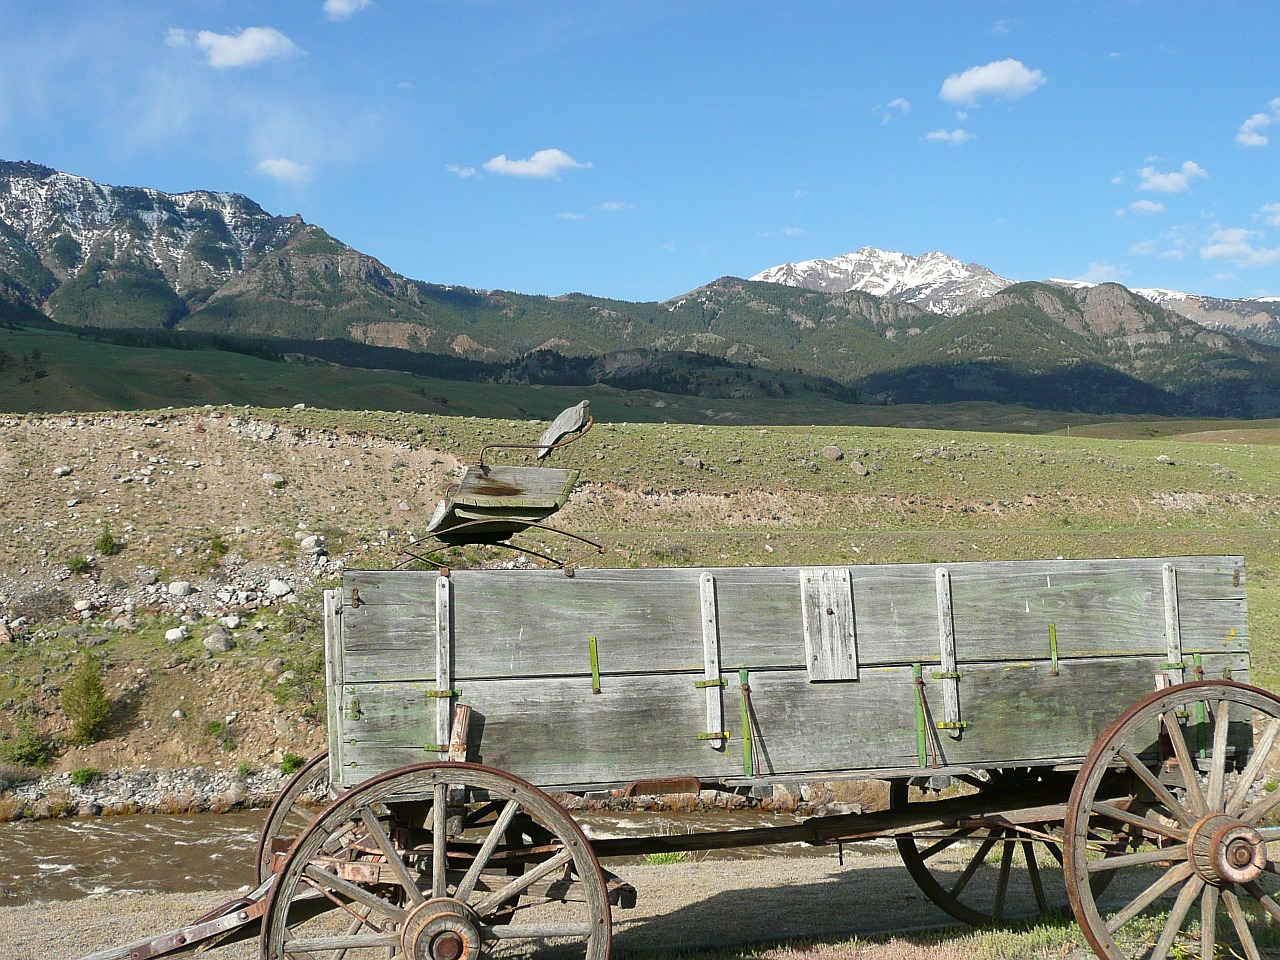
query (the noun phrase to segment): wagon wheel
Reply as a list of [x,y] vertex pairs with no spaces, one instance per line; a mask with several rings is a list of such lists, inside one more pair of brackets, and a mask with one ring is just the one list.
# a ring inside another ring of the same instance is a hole
[[395,769],[350,789],[321,812],[294,846],[279,873],[262,929],[263,960],[387,960],[463,960],[528,952],[530,947],[555,945],[590,960],[607,960],[611,943],[610,907],[600,867],[586,837],[568,814],[537,787],[494,768],[467,763],[431,763]]
[[[971,822],[923,835],[905,835],[894,838],[905,866],[921,890],[938,906],[960,921],[975,925],[997,924],[1012,916],[1048,913],[1067,909],[1068,900],[1061,868],[1063,862],[1061,821],[1055,818],[1005,825]],[[1007,797],[1016,805],[1018,789],[1055,774],[1026,769],[990,770],[958,778],[980,792]],[[890,809],[903,810],[910,804],[907,780],[894,780],[890,788]],[[1091,879],[1100,892],[1113,875],[1101,872]]]
[[[1182,685],[1152,694],[1129,709],[1101,735],[1077,777],[1067,812],[1068,885],[1076,918],[1097,955],[1112,960],[1142,957],[1163,960],[1171,955],[1261,957],[1260,944],[1270,954],[1280,940],[1280,907],[1275,899],[1280,883],[1280,832],[1273,813],[1280,804],[1280,792],[1261,788],[1267,758],[1280,733],[1280,699],[1258,688],[1220,680]],[[1098,870],[1111,870],[1130,881],[1114,912],[1102,910],[1084,880]],[[1123,825],[1142,846],[1122,855],[1096,850],[1090,836],[1098,825]],[[1259,718],[1260,738],[1254,744],[1251,720]]]
[[273,840],[284,839],[292,840],[299,837],[316,812],[332,799],[327,752],[313,758],[295,772],[272,804],[260,834],[256,851],[257,880],[259,884],[270,875],[273,851]]

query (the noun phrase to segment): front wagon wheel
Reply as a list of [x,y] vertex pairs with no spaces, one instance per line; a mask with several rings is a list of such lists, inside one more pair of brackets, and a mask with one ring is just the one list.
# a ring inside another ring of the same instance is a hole
[[[1273,956],[1280,945],[1280,829],[1276,820],[1280,790],[1265,790],[1267,759],[1280,734],[1280,699],[1258,688],[1223,680],[1180,685],[1152,694],[1129,709],[1101,735],[1077,777],[1067,810],[1067,881],[1076,918],[1097,955],[1108,960]],[[1099,903],[1086,882],[1099,871],[1113,871],[1122,882],[1113,903]],[[1093,843],[1097,831],[1125,830],[1133,840],[1125,852],[1111,852]]]
[[479,764],[431,763],[399,768],[351,788],[319,814],[291,851],[278,876],[262,929],[263,960],[340,956],[347,960],[476,960],[481,956],[523,955],[545,946],[590,960],[607,960],[611,944],[610,908],[602,873],[588,840],[570,816],[546,794],[519,778]]

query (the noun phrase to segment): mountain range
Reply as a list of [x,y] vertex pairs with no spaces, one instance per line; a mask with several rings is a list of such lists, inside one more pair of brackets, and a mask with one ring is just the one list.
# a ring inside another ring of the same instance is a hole
[[346,365],[390,367],[458,379],[502,379],[514,382],[603,382],[623,386],[742,397],[783,394],[797,386],[849,399],[908,402],[980,399],[1086,411],[1269,416],[1280,414],[1280,350],[1236,335],[1235,330],[1261,334],[1280,319],[1280,305],[1272,301],[1218,301],[1171,293],[1161,302],[1115,284],[1018,283],[936,252],[919,257],[868,248],[832,260],[780,265],[747,280],[726,277],[664,302],[634,303],[576,294],[552,297],[433,284],[407,278],[297,217],[275,217],[241,194],[204,191],[170,194],[148,188],[114,187],[29,162],[0,162],[0,319],[12,324],[49,323],[102,335],[225,338],[281,354],[303,354]]

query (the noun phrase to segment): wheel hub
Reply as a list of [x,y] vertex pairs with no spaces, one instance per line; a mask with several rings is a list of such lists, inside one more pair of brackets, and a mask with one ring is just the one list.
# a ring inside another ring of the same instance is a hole
[[1201,819],[1192,829],[1188,841],[1191,862],[1199,875],[1208,882],[1218,885],[1226,883],[1248,884],[1260,875],[1268,863],[1266,843],[1255,828],[1225,814],[1212,814]]
[[411,911],[404,925],[401,938],[404,953],[409,960],[475,960],[479,957],[482,941],[479,921],[473,911],[461,902],[450,898],[435,898],[420,904]]

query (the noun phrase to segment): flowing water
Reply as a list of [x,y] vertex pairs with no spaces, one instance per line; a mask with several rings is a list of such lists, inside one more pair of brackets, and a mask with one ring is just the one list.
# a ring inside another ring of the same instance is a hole
[[[253,856],[265,814],[264,810],[223,814],[86,818],[0,824],[0,907],[36,901],[71,900],[97,893],[231,891],[254,882]],[[756,811],[701,811],[690,813],[581,813],[574,816],[592,838],[679,834],[697,831],[787,825],[797,819]],[[714,857],[822,853],[824,848],[790,845],[690,854],[691,859]]]

